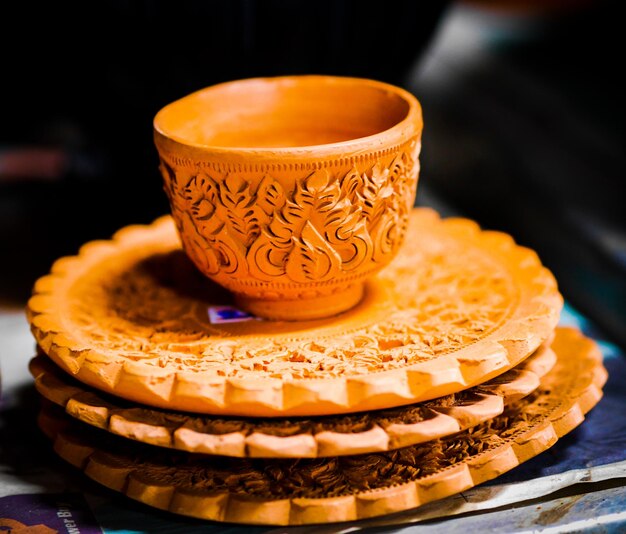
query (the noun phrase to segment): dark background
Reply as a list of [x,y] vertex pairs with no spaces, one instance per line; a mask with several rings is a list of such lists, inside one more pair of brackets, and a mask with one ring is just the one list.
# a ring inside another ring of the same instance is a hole
[[626,233],[623,132],[622,29],[616,6],[607,2],[571,1],[448,2],[328,0],[223,0],[188,2],[13,2],[2,6],[2,58],[0,141],[0,304],[24,305],[35,277],[45,274],[54,258],[73,253],[86,240],[107,237],[124,224],[148,222],[168,210],[152,143],[152,118],[161,106],[207,85],[245,77],[312,73],[349,75],[379,79],[403,86],[416,93],[424,108],[425,126],[418,202],[476,219],[482,226],[511,232],[521,244],[533,247],[555,273],[565,296],[603,327],[611,338],[626,346]]

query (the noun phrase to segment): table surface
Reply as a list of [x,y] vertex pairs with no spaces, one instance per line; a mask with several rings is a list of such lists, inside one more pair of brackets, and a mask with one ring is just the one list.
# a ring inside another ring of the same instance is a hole
[[[582,425],[546,452],[495,480],[458,495],[409,511],[377,519],[324,527],[297,527],[288,529],[293,532],[349,532],[358,530],[403,532],[419,523],[420,532],[440,532],[444,527],[448,533],[487,530],[513,532],[565,532],[580,531],[625,532],[626,526],[626,360],[615,346],[600,339],[593,325],[567,304],[560,324],[577,326],[600,343],[610,375],[604,397]],[[11,518],[28,525],[43,524],[62,532],[73,526],[81,532],[157,532],[161,533],[256,532],[280,532],[280,528],[242,527],[200,521],[179,517],[133,502],[94,483],[56,457],[34,423],[39,402],[26,366],[34,351],[34,345],[22,309],[0,309],[0,369],[2,373],[2,404],[0,414],[0,441],[2,448],[0,463],[0,528],[4,518]]]

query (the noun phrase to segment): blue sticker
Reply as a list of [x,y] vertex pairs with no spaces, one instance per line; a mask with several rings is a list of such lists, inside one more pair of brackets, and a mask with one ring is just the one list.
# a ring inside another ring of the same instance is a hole
[[258,318],[239,309],[229,306],[217,306],[213,307],[208,307],[208,313],[209,319],[212,324],[217,324],[257,320]]

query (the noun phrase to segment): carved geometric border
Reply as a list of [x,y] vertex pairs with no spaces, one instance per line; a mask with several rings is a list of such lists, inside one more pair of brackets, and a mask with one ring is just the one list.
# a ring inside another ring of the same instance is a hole
[[358,165],[383,158],[403,149],[406,147],[415,146],[420,142],[421,134],[412,136],[393,146],[383,149],[362,153],[357,152],[349,156],[340,156],[322,159],[316,156],[311,157],[310,161],[303,161],[305,156],[300,156],[291,161],[284,157],[280,157],[273,160],[269,158],[260,162],[251,163],[244,161],[238,162],[194,159],[188,158],[182,158],[164,146],[169,142],[164,139],[164,144],[159,153],[168,163],[192,169],[204,168],[226,173],[285,171],[307,171],[333,167],[348,167]]
[[[129,439],[153,445],[192,452],[238,457],[277,458],[307,458],[370,453],[392,450],[444,437],[464,430],[501,414],[507,405],[530,394],[539,386],[540,380],[555,364],[557,355],[547,346],[543,346],[517,367],[490,381],[459,394],[454,394],[425,403],[365,414],[330,416],[307,420],[289,419],[268,420],[222,419],[163,411],[133,405],[111,397],[104,397],[95,390],[86,389],[80,382],[73,380],[42,355],[32,359],[29,366],[38,391],[43,397],[64,409],[66,413],[83,422]],[[218,433],[220,426],[229,430]]]
[[465,219],[440,220],[433,210],[415,209],[410,217],[433,228],[438,227],[449,237],[471,243],[476,247],[487,250],[505,264],[511,273],[521,284],[519,300],[507,321],[479,341],[431,360],[418,362],[394,369],[340,377],[284,380],[266,377],[233,378],[193,373],[179,373],[98,351],[76,336],[70,320],[62,309],[63,294],[76,278],[110,255],[139,246],[153,235],[161,235],[165,228],[175,234],[171,217],[162,217],[149,226],[131,226],[118,231],[111,241],[90,242],[81,248],[78,256],[62,258],[53,265],[51,274],[39,279],[27,307],[27,314],[34,337],[45,353],[67,372],[88,385],[127,399],[157,407],[223,415],[296,416],[336,414],[393,407],[427,400],[472,387],[512,368],[534,351],[549,337],[557,323],[562,303],[554,278],[542,265],[533,251],[516,245],[510,236],[499,232],[481,231],[477,224]]
[[[452,439],[452,454],[456,454],[454,444],[466,442],[472,444],[470,451],[450,460],[446,467],[430,472],[426,469],[429,460],[413,473],[409,472],[404,483],[384,485],[384,478],[377,480],[377,488],[363,491],[354,490],[327,497],[306,497],[307,486],[300,487],[300,496],[288,498],[255,496],[253,478],[250,486],[237,486],[237,491],[214,490],[204,477],[210,476],[211,468],[206,459],[190,458],[167,461],[160,449],[130,442],[109,435],[95,436],[98,430],[81,428],[62,413],[55,415],[45,409],[40,416],[40,427],[54,442],[55,451],[66,461],[84,471],[86,475],[105,486],[151,506],[183,515],[212,520],[249,524],[294,525],[325,523],[363,519],[406,510],[458,493],[498,476],[550,448],[558,439],[572,430],[584,420],[584,416],[600,399],[607,374],[601,362],[601,354],[593,342],[572,329],[561,329],[557,336],[555,350],[565,361],[542,379],[543,392],[536,398],[521,401],[516,415],[504,414],[472,430],[435,442],[447,446]],[[286,468],[288,460],[230,460],[230,462],[245,462],[232,475],[269,469],[275,472]],[[379,457],[397,453],[390,452],[351,457],[350,463],[370,470]],[[315,466],[324,474],[324,462],[338,461],[330,459],[300,461],[321,462]],[[172,455],[186,454],[173,451],[164,451]],[[300,469],[298,462],[291,468]]]

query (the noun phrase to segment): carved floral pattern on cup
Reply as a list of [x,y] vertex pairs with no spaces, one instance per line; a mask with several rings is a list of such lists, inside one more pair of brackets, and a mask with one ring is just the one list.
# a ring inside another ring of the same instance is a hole
[[[247,179],[236,172],[220,173],[214,169],[177,167],[161,158],[161,167],[169,200],[186,252],[201,271],[217,279],[231,289],[243,285],[258,285],[285,276],[296,285],[330,281],[372,264],[366,274],[379,270],[392,259],[403,240],[417,184],[419,143],[414,139],[386,165],[379,159],[365,172],[361,172],[354,166],[347,172],[323,168],[313,170],[297,180],[294,189],[288,191],[268,172],[260,181]],[[236,273],[236,280],[218,275],[232,275]]]

